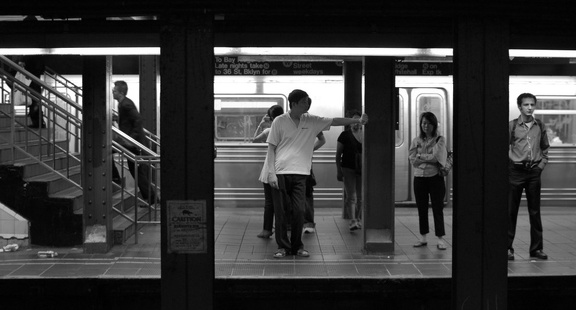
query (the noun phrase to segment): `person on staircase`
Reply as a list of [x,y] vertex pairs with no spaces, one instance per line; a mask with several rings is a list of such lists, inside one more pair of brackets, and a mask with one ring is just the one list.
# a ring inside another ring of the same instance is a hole
[[[118,101],[118,126],[120,130],[130,137],[144,146],[148,146],[144,132],[142,118],[133,101],[127,97],[128,87],[126,81],[114,81],[113,95],[114,99]],[[155,204],[158,198],[153,187],[150,183],[150,170],[148,165],[141,162],[138,166],[138,187],[143,198],[151,204]],[[120,138],[115,138],[116,141],[135,155],[140,155],[141,151],[138,147]],[[135,163],[129,160],[128,164],[131,175],[135,178]],[[120,175],[115,165],[113,165],[113,180],[120,180]]]
[[[44,60],[43,55],[26,55],[21,58],[19,65],[29,72],[37,78],[40,79],[45,70],[45,64]],[[42,109],[40,101],[36,96],[32,96],[32,102],[28,108],[28,115],[32,123],[27,127],[34,128],[46,128],[46,124],[44,120],[43,115]],[[33,80],[30,84],[30,88],[37,93],[41,95],[42,93],[42,88],[40,84]]]

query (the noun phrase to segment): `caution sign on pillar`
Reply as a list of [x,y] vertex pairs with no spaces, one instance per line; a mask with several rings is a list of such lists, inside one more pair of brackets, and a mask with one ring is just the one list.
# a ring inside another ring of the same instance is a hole
[[200,200],[201,201],[192,200],[190,201],[167,201],[168,213],[168,225],[167,229],[168,237],[168,253],[195,254],[200,254],[207,253],[207,238],[206,215],[206,201]]

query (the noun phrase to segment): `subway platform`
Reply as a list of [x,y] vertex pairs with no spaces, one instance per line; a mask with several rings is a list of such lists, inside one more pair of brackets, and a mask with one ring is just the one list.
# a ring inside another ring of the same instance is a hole
[[[405,308],[410,308],[409,298],[416,308],[426,304],[438,309],[449,308],[452,260],[452,209],[446,208],[445,214],[447,250],[437,249],[432,217],[430,212],[431,231],[427,246],[419,248],[412,247],[418,235],[418,223],[417,210],[413,208],[397,208],[395,214],[395,251],[385,255],[370,255],[362,253],[362,231],[349,232],[348,221],[341,218],[341,209],[327,208],[315,210],[316,232],[302,236],[305,247],[311,254],[308,258],[289,256],[279,259],[272,257],[276,247],[275,238],[263,239],[255,237],[262,229],[262,208],[220,208],[215,212],[215,296],[226,297],[215,302],[216,308],[237,303],[250,303],[252,308],[265,307],[267,300],[260,293],[276,294],[279,301],[278,290],[283,291],[287,300],[291,297],[286,290],[296,294],[329,294],[339,290],[346,300],[333,305],[335,309],[350,303],[368,305],[385,299],[391,306],[390,297]],[[83,290],[90,291],[96,286],[101,292],[116,291],[108,296],[109,300],[119,299],[122,292],[126,295],[144,293],[157,298],[152,301],[146,301],[146,305],[159,305],[161,266],[160,225],[147,225],[140,230],[137,243],[132,239],[122,245],[115,246],[106,254],[84,254],[82,248],[52,248],[32,246],[20,248],[17,252],[0,252],[0,294],[13,297],[23,293],[10,294],[5,291],[19,291],[18,287],[31,287],[39,296],[57,294],[57,289],[72,286],[79,291],[74,296],[86,294]],[[547,207],[542,210],[544,233],[544,250],[549,256],[549,260],[536,260],[528,257],[529,225],[526,208],[522,207],[519,216],[515,243],[516,259],[508,263],[509,286],[517,287],[518,294],[510,293],[508,298],[517,298],[520,303],[535,285],[556,294],[554,288],[563,287],[561,295],[572,294],[576,272],[576,208],[564,207]],[[47,250],[59,252],[55,258],[39,258],[37,252]],[[307,305],[327,302],[307,300]],[[51,289],[41,285],[50,279]],[[419,292],[416,299],[411,297],[415,289]],[[122,283],[125,289],[115,288]],[[78,298],[78,302],[90,299]],[[291,306],[299,306],[292,301]],[[359,303],[358,298],[366,299]]]

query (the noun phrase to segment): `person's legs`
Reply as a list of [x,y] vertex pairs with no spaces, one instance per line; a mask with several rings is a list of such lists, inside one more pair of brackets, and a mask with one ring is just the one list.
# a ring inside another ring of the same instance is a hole
[[445,235],[445,231],[443,213],[445,192],[446,188],[445,187],[444,178],[438,175],[430,178],[430,195],[432,206],[433,215],[435,228],[435,235],[440,238]]
[[515,168],[512,163],[509,169],[509,181],[508,210],[509,217],[508,238],[508,248],[513,254],[514,250],[513,247],[513,243],[515,236],[518,212],[521,198],[524,185],[524,172],[517,168]]
[[[138,175],[136,178],[135,170],[136,166],[134,162],[128,159],[128,164],[129,170],[132,176],[135,180],[135,182],[137,177],[137,185],[139,189],[141,196],[151,204],[156,203],[156,197],[154,189],[150,187],[149,174],[149,167],[147,164],[139,163],[138,168]],[[136,155],[140,154],[139,150],[135,148],[127,148],[130,152]]]
[[287,193],[286,188],[285,175],[277,175],[278,181],[279,189],[271,188],[273,202],[275,222],[275,239],[279,250],[280,249],[284,249],[290,255],[291,248],[290,239],[289,241],[286,226],[287,213],[289,206],[290,200]]
[[272,229],[273,229],[274,213],[274,209],[272,195],[272,188],[268,183],[263,183],[265,200],[264,207],[263,226],[263,230],[260,234],[256,235],[261,238],[269,238],[273,234]]
[[415,177],[413,183],[414,187],[414,191],[416,203],[418,209],[419,223],[419,228],[420,234],[424,237],[429,233],[428,214],[428,208],[429,194],[427,178],[423,177]]
[[[43,114],[40,103],[37,99],[33,99],[31,105],[28,107],[29,111],[28,115],[30,118],[32,124],[28,127],[35,128],[46,128],[46,124],[43,118]],[[30,88],[35,91],[39,94],[41,94],[41,86],[33,81],[30,85]]]
[[347,194],[345,202],[347,208],[352,216],[350,220],[349,230],[355,230],[359,228],[357,225],[357,179],[356,174],[354,169],[342,168],[344,183],[345,190]]
[[116,164],[113,160],[112,165],[112,181],[117,184],[121,186],[122,181],[121,180],[121,176],[119,172],[117,166],[116,168]]
[[304,233],[312,233],[315,231],[314,212],[314,201],[313,194],[315,182],[314,176],[312,170],[311,173],[306,179],[306,202],[304,216]]
[[530,231],[531,241],[529,250],[531,255],[538,250],[543,250],[543,230],[540,211],[541,187],[541,180],[540,175],[541,171],[538,169],[532,169],[529,173],[529,177],[526,186],[526,194],[528,209],[530,224]]
[[291,243],[291,250],[293,254],[296,254],[298,250],[303,248],[302,236],[304,215],[306,204],[306,182],[307,176],[303,175],[286,175],[286,185],[287,191],[291,205],[291,235],[290,241]]
[[361,222],[363,210],[362,209],[362,176],[358,174],[355,175],[356,179],[356,207],[354,215],[357,220],[357,221],[360,225]]

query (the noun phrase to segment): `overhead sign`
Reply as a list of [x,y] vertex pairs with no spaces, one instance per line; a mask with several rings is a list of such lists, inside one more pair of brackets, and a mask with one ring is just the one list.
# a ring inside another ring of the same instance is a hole
[[[309,61],[241,61],[238,57],[224,56],[215,56],[215,75],[222,76],[264,76],[287,75],[291,76],[300,75],[304,76],[317,75],[343,75],[343,61],[321,61],[317,62]],[[410,75],[427,76],[452,75],[452,63],[426,62],[400,62],[396,64],[395,71],[395,75]]]
[[236,75],[240,76],[245,75],[342,75],[342,62],[338,61],[330,62],[298,62],[286,61],[282,62],[264,61],[240,61],[238,57],[218,56],[215,59],[215,75],[221,75],[232,76]]

